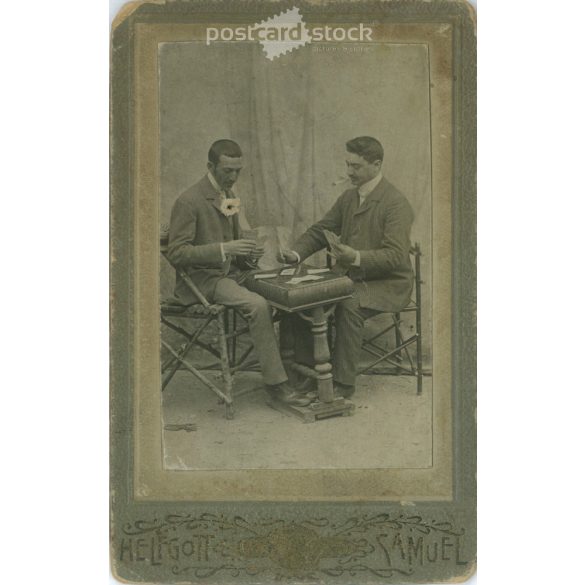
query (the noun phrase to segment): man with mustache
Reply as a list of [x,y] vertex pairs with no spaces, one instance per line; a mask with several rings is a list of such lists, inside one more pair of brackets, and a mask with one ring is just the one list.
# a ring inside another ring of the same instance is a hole
[[[264,250],[257,247],[255,240],[241,239],[236,200],[232,190],[242,168],[242,152],[238,144],[231,140],[223,139],[213,143],[208,154],[207,173],[201,180],[186,191],[176,200],[171,213],[168,250],[169,261],[177,268],[184,269],[204,296],[211,302],[239,309],[247,319],[252,340],[258,357],[263,378],[270,394],[289,404],[300,406],[307,406],[312,399],[295,391],[290,385],[280,357],[279,347],[274,331],[271,308],[264,298],[242,286],[248,269],[255,267]],[[175,296],[180,303],[188,305],[198,301],[177,273]]]
[[[413,282],[413,272],[409,256],[410,244],[410,232],[414,214],[408,200],[382,175],[383,147],[374,137],[362,136],[346,142],[346,163],[348,176],[353,186],[342,194],[324,218],[312,226],[294,243],[291,250],[282,250],[279,261],[292,264],[299,263],[314,253],[330,245],[330,254],[337,261],[334,270],[347,274],[355,283],[356,293],[354,297],[338,304],[335,314],[336,338],[333,350],[333,380],[336,395],[347,398],[354,394],[365,320],[380,312],[398,312],[409,303]],[[310,358],[305,349],[310,343],[310,337],[304,336],[305,341],[298,345],[297,360],[309,362]]]

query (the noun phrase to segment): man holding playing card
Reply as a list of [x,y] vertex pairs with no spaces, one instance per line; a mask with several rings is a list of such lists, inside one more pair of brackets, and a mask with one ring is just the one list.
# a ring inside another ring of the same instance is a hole
[[282,262],[292,264],[300,263],[314,253],[327,247],[336,264],[333,270],[345,273],[354,281],[356,290],[354,297],[338,304],[335,314],[336,338],[333,354],[333,378],[336,395],[348,398],[354,393],[365,320],[381,312],[398,312],[408,304],[413,284],[413,272],[409,257],[410,243],[410,232],[414,214],[408,201],[383,175],[381,170],[384,154],[382,145],[374,138],[365,136],[352,139],[346,143],[346,155],[347,174],[353,186],[342,194],[323,218],[308,229],[293,245],[291,250],[282,250],[278,258]]
[[[290,386],[281,359],[272,321],[272,311],[266,300],[243,286],[248,271],[256,266],[264,251],[254,239],[243,239],[238,219],[239,199],[234,196],[232,189],[242,168],[242,151],[237,143],[226,139],[213,142],[208,154],[207,174],[178,198],[172,209],[169,230],[168,257],[174,267],[184,269],[201,292],[211,302],[237,308],[246,316],[250,334],[260,363],[263,379],[271,395],[286,403],[298,406],[308,405],[312,399],[299,393]],[[198,302],[193,293],[178,274],[174,293],[178,302],[187,305]]]

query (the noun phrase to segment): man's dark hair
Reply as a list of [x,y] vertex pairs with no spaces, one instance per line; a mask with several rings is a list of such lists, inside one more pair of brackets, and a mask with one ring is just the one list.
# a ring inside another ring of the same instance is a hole
[[346,150],[351,153],[356,154],[360,156],[370,163],[373,163],[378,160],[383,161],[384,155],[383,147],[379,141],[372,137],[366,136],[362,136],[349,140],[346,144]]
[[220,139],[213,143],[208,153],[208,160],[215,165],[219,163],[220,156],[224,155],[231,158],[237,158],[242,157],[242,152],[240,146],[234,141],[227,139]]

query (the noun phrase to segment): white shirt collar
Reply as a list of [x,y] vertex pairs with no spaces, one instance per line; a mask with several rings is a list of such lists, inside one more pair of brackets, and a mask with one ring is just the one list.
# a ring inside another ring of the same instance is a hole
[[219,185],[210,171],[209,173],[208,171],[207,176],[214,189],[220,193],[222,193],[223,192]]
[[375,189],[380,182],[383,176],[381,172],[369,181],[361,185],[358,189],[358,193],[361,198],[365,198]]

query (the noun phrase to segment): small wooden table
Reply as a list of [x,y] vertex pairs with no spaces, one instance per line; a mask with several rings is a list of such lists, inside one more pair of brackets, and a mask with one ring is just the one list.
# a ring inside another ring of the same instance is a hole
[[[271,270],[258,272],[250,276],[246,283],[246,287],[264,297],[280,314],[280,335],[283,363],[290,378],[293,371],[316,380],[318,389],[318,400],[305,407],[292,406],[274,398],[269,399],[269,405],[280,411],[297,416],[305,422],[311,422],[337,415],[349,416],[355,408],[351,401],[334,395],[332,373],[331,357],[328,339],[328,320],[335,309],[337,303],[351,297],[354,290],[353,282],[346,276],[329,271],[315,274],[320,279],[294,284],[290,282],[292,278],[307,275],[311,270],[301,265],[294,275],[281,275],[282,270]],[[314,344],[314,369],[295,362],[294,341],[292,318],[295,314],[310,323]],[[255,279],[255,274],[264,275],[278,274],[275,278]]]

